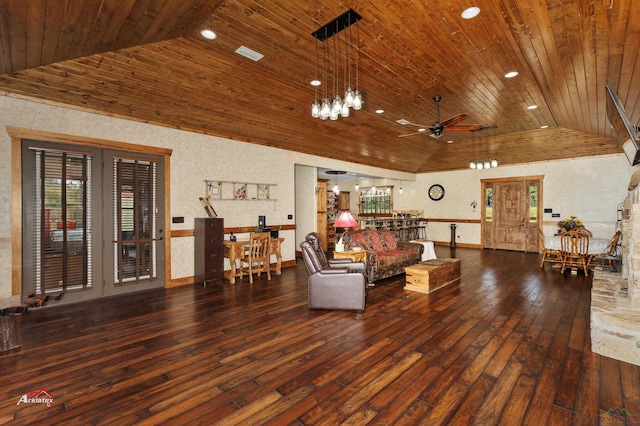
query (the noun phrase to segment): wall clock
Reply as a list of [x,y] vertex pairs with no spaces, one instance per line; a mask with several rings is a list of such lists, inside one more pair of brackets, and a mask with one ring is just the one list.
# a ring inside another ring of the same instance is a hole
[[436,201],[440,200],[444,197],[445,191],[443,186],[439,184],[434,184],[429,188],[428,193],[429,197],[433,200]]

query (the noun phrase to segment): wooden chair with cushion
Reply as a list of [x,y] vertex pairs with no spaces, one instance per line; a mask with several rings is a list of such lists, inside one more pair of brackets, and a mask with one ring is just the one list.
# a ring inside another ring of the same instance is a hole
[[261,233],[250,233],[249,247],[247,251],[247,255],[242,259],[242,269],[241,274],[247,273],[249,276],[250,283],[253,283],[253,274],[256,273],[259,277],[262,272],[266,272],[268,281],[271,279],[270,272],[270,249],[269,245],[270,241],[270,232],[265,232]]
[[612,238],[610,242],[606,251],[602,253],[598,253],[593,255],[590,260],[590,267],[593,269],[598,266],[600,266],[604,269],[606,267],[610,269],[614,269],[613,262],[614,260],[618,259],[618,249],[619,241],[621,237],[621,231],[617,231]]
[[564,272],[567,267],[572,268],[583,268],[585,275],[588,275],[588,267],[590,262],[590,258],[588,249],[589,243],[589,237],[586,233],[572,230],[561,235],[561,244],[562,266],[561,272]]
[[553,264],[562,262],[562,258],[560,250],[552,249],[547,249],[546,244],[545,237],[542,230],[538,227],[537,231],[540,247],[542,251],[542,256],[540,264],[540,267],[543,267],[545,262],[551,263]]

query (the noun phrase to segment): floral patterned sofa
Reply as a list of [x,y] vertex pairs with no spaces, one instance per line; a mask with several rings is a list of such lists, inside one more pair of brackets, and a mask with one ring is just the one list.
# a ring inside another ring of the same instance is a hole
[[378,231],[366,229],[352,232],[347,236],[345,243],[345,250],[351,250],[356,247],[367,251],[366,262],[366,268],[368,280],[370,285],[375,281],[395,275],[405,273],[404,268],[420,262],[424,248],[422,244],[416,243],[398,241],[394,233],[390,231]]

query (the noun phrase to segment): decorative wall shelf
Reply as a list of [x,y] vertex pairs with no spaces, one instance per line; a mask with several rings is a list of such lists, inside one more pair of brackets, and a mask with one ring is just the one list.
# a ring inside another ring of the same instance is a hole
[[205,180],[207,199],[212,200],[251,201],[277,201],[273,196],[273,191],[277,185],[268,183],[237,182],[217,180]]

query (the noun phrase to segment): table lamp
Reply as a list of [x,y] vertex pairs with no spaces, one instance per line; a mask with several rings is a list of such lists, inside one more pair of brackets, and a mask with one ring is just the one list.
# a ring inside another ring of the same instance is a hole
[[349,211],[341,211],[333,226],[336,228],[345,228],[345,230],[336,244],[334,251],[339,252],[344,251],[344,246],[343,237],[348,234],[348,228],[358,226],[358,222],[352,215]]

